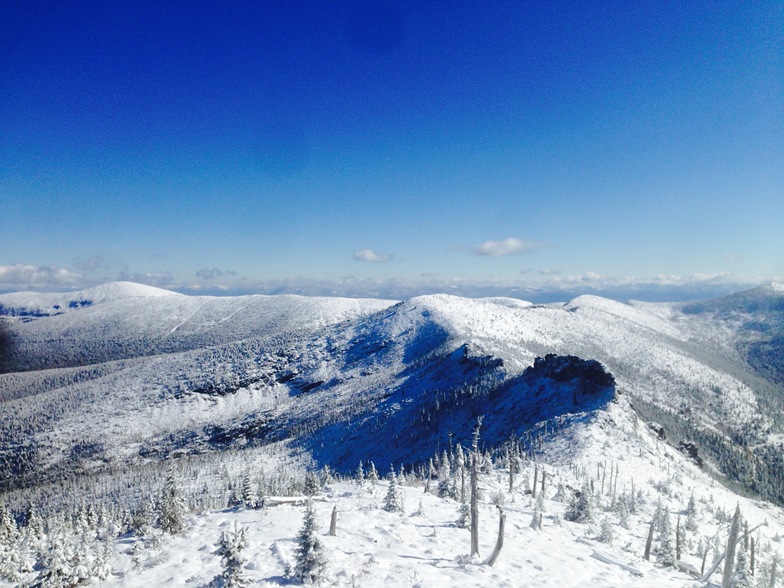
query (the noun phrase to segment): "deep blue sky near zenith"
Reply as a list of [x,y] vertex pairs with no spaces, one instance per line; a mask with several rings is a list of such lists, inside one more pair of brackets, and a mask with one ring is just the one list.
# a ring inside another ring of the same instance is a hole
[[74,288],[120,277],[190,291],[308,291],[304,285],[352,283],[351,293],[394,293],[396,283],[409,288],[480,284],[599,289],[639,283],[671,286],[784,280],[784,4],[780,2],[290,2],[8,2],[0,8],[0,289]]

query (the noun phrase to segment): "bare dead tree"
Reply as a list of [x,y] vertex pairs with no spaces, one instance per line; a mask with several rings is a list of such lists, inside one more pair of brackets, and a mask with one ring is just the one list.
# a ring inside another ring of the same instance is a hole
[[497,541],[492,553],[488,559],[485,563],[489,566],[493,566],[503,546],[504,538],[504,532],[506,516],[502,509],[499,508],[500,515],[499,524],[499,529],[498,534]]
[[740,528],[740,510],[738,505],[733,517],[725,555],[724,567],[722,579],[722,588],[731,588],[732,573],[734,568],[736,547]]

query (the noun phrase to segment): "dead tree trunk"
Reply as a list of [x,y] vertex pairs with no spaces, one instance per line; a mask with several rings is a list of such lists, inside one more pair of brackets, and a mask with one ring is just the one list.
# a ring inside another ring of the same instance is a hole
[[478,545],[479,541],[478,482],[478,460],[479,456],[478,445],[479,432],[481,425],[482,419],[481,416],[478,420],[474,430],[471,457],[471,491],[470,510],[471,556],[479,555]]
[[726,548],[723,574],[722,579],[722,588],[731,588],[731,581],[735,560],[735,554],[740,527],[740,510],[738,505],[734,514]]
[[486,564],[490,566],[493,566],[503,546],[504,536],[504,531],[506,516],[501,509],[499,509],[500,513],[499,526],[497,541],[494,549],[487,561]]
[[655,523],[656,522],[652,520],[650,524],[645,546],[644,555],[644,559],[649,562],[650,559],[651,550]]
[[331,514],[331,518],[329,530],[329,536],[336,536],[337,507],[333,505],[333,509]]
[[539,470],[538,468],[538,464],[535,464],[534,478],[532,490],[532,498],[536,499],[537,495],[538,479]]
[[508,492],[512,494],[514,487],[515,477],[517,461],[516,452],[508,449],[509,469],[509,485]]

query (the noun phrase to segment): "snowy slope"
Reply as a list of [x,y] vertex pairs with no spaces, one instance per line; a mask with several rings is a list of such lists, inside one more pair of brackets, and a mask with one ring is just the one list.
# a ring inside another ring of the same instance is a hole
[[[744,361],[736,315],[730,320],[668,304],[622,303],[586,295],[563,305],[533,305],[509,299],[468,299],[447,295],[423,296],[399,303],[292,297],[197,298],[175,295],[152,298],[116,297],[60,315],[32,320],[14,319],[14,333],[30,349],[62,344],[69,328],[80,333],[72,349],[99,348],[135,332],[133,341],[149,344],[124,355],[156,355],[77,368],[0,375],[1,424],[8,459],[33,463],[30,472],[99,465],[105,461],[150,459],[177,451],[196,452],[295,438],[320,461],[348,468],[362,455],[381,464],[418,459],[452,434],[465,438],[487,397],[494,400],[487,406],[498,414],[540,415],[543,420],[559,416],[530,409],[541,401],[524,386],[512,404],[503,399],[536,357],[551,353],[599,360],[615,377],[617,387],[648,418],[673,420],[664,423],[674,443],[699,433],[716,437],[728,446],[705,456],[717,463],[740,439],[765,462],[782,438],[781,384],[764,378]],[[767,317],[780,299],[775,288],[743,295],[745,326],[750,320],[749,301],[762,296]],[[742,483],[756,484],[759,492],[768,481],[745,477],[778,475],[751,464],[752,471],[738,470],[734,475]],[[176,353],[161,353],[160,342],[190,331],[194,339],[177,339]],[[498,431],[499,438],[537,424],[523,417],[513,431]]]
[[[773,286],[697,305],[621,303],[587,295],[560,305],[534,305],[509,299],[468,299],[445,295],[424,296],[398,303],[285,297],[222,299],[114,294],[55,316],[4,316],[18,341],[32,349],[75,329],[86,349],[122,337],[122,329],[135,330],[133,341],[151,343],[95,365],[0,374],[0,455],[4,485],[35,484],[49,477],[143,464],[115,482],[120,487],[163,458],[205,453],[232,482],[266,463],[253,452],[281,441],[303,460],[349,472],[372,459],[381,471],[423,463],[459,442],[466,446],[477,416],[484,416],[480,446],[495,455],[497,465],[480,478],[480,555],[488,555],[494,542],[500,504],[508,516],[505,546],[494,568],[468,557],[468,531],[457,528],[458,502],[436,496],[436,479],[429,493],[412,477],[404,489],[405,514],[392,514],[380,509],[388,484],[332,482],[315,503],[323,534],[333,505],[339,509],[338,538],[322,537],[329,558],[328,583],[351,586],[706,586],[688,573],[663,566],[657,538],[651,562],[642,558],[648,526],[658,509],[684,521],[690,496],[697,501],[696,527],[689,531],[681,559],[699,569],[703,546],[712,544],[707,566],[727,539],[728,518],[738,503],[754,534],[760,575],[781,551],[784,517],[780,507],[736,494],[717,481],[723,472],[739,489],[752,490],[782,503],[782,383],[767,375],[782,368],[774,353],[756,364],[750,359],[754,345],[775,345],[782,325],[783,289]],[[114,545],[113,572],[107,586],[205,585],[220,571],[214,543],[236,522],[250,527],[245,572],[260,586],[286,585],[285,568],[292,563],[304,507],[283,504],[260,511],[230,508],[191,514],[182,537],[122,535]],[[596,510],[593,522],[575,523],[563,520],[572,496],[587,485],[593,488]],[[529,458],[509,493],[502,446],[512,437]],[[535,467],[549,475],[541,531],[530,528],[535,503],[530,493]],[[193,493],[212,484],[187,456],[179,473]],[[156,346],[176,327],[197,335],[171,352]],[[243,466],[221,461],[226,450],[251,448]],[[680,440],[696,440],[702,467],[676,446]],[[634,488],[634,510],[623,525],[619,500]],[[54,486],[29,491],[51,506]],[[7,494],[19,508],[30,500],[22,491]],[[13,308],[39,308],[18,295]],[[614,538],[600,538],[609,524]]]
[[254,336],[265,336],[301,329],[312,329],[361,316],[389,306],[392,302],[380,300],[305,297],[292,295],[268,296],[257,295],[233,297],[187,296],[164,290],[126,282],[116,282],[69,294],[46,294],[20,293],[0,295],[0,316],[13,317],[14,344],[4,359],[0,356],[0,367],[12,371],[83,365],[133,357],[190,350],[235,341]]
[[[479,478],[479,557],[469,557],[469,531],[458,526],[459,502],[436,494],[437,479],[427,492],[422,481],[409,476],[401,488],[403,513],[383,510],[389,481],[331,481],[314,497],[313,503],[326,566],[322,585],[378,587],[382,586],[567,587],[674,587],[710,585],[684,570],[709,570],[726,543],[729,519],[737,504],[756,544],[756,580],[763,584],[774,557],[781,558],[784,515],[777,507],[740,497],[721,487],[682,455],[662,443],[620,405],[612,405],[591,422],[569,426],[559,438],[545,442],[539,461],[523,461],[510,490],[506,465],[501,461]],[[295,565],[298,535],[304,518],[305,505],[284,503],[257,510],[238,507],[203,511],[187,517],[184,533],[173,537],[152,529],[146,534],[133,533],[120,536],[113,544],[112,574],[98,585],[116,587],[180,585],[205,586],[221,573],[220,558],[214,553],[222,533],[245,527],[248,541],[243,553],[242,571],[254,587],[298,584],[286,574]],[[670,517],[670,539],[674,545],[676,524],[683,533],[680,559],[683,570],[665,565],[663,542],[657,531],[650,560],[643,558],[648,527],[659,509]],[[589,482],[594,486],[591,521],[571,522],[565,519],[574,490]],[[537,504],[531,493],[535,470],[547,472],[540,529],[531,528]],[[504,545],[494,566],[485,564],[496,541],[500,507],[506,516]],[[336,536],[327,535],[332,508],[337,508]],[[718,566],[709,581],[720,584],[723,566]],[[632,504],[632,511],[621,515],[619,504]],[[694,514],[687,515],[687,504],[694,498]]]

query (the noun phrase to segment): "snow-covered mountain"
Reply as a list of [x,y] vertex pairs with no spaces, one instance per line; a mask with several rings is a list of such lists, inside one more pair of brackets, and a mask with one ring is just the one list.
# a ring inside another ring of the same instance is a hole
[[[18,293],[0,296],[4,373],[0,375],[0,473],[4,488],[30,487],[5,494],[18,509],[32,501],[56,507],[53,491],[44,481],[84,477],[80,501],[126,495],[135,509],[151,490],[139,487],[140,467],[155,472],[161,458],[180,457],[181,472],[203,509],[223,508],[227,498],[213,489],[224,484],[235,494],[241,477],[251,471],[259,488],[280,487],[258,470],[272,447],[305,463],[349,473],[372,460],[381,472],[406,463],[409,473],[458,446],[468,447],[477,418],[482,417],[481,446],[498,461],[481,478],[483,520],[493,519],[493,504],[505,503],[512,531],[506,560],[493,574],[468,557],[452,521],[458,506],[425,492],[420,513],[393,520],[373,506],[381,491],[337,485],[324,498],[345,512],[345,543],[331,544],[333,583],[392,586],[405,573],[413,584],[513,585],[522,576],[532,585],[675,586],[690,582],[688,572],[662,571],[640,557],[649,522],[663,510],[686,517],[689,495],[696,495],[702,514],[681,558],[691,565],[705,564],[708,543],[726,535],[729,514],[738,501],[749,524],[768,523],[757,535],[758,557],[775,572],[776,543],[784,533],[781,509],[733,494],[733,489],[784,504],[782,342],[784,335],[784,288],[776,284],[720,299],[691,304],[625,303],[585,295],[564,304],[536,305],[509,298],[469,299],[446,295],[422,296],[401,302],[271,296],[230,298],[190,297],[121,282],[70,295]],[[218,570],[209,546],[232,521],[251,525],[255,511],[217,511],[192,519],[186,537],[153,542],[151,560],[138,567],[140,543],[116,544],[112,586],[206,581]],[[280,584],[294,554],[290,539],[301,519],[301,507],[283,505],[250,534],[255,544],[247,571],[259,581]],[[598,516],[591,525],[565,523],[568,502],[590,478],[592,494],[615,530],[615,538],[608,541]],[[511,440],[527,459],[513,490],[500,470]],[[546,464],[549,478],[547,502],[535,507],[531,490],[533,468]],[[527,528],[539,506],[545,509],[545,532]],[[423,482],[412,481],[405,491],[409,514]],[[557,571],[568,562],[590,573],[590,578]],[[635,512],[623,514],[620,496],[631,496]],[[437,460],[438,480],[451,476]],[[492,530],[484,527],[483,543],[492,542]],[[286,457],[286,476],[296,469]]]
[[389,300],[305,297],[293,295],[270,296],[256,295],[233,297],[187,296],[161,289],[129,282],[115,282],[72,293],[16,293],[0,295],[0,316],[12,319],[14,337],[0,358],[0,371],[18,371],[87,365],[120,359],[197,349],[259,336],[268,336],[302,329],[313,329],[352,318],[360,317],[391,305]]
[[762,495],[782,501],[784,489],[775,457],[781,450],[784,386],[773,377],[782,361],[764,367],[750,358],[750,349],[781,344],[783,294],[778,284],[702,304],[623,303],[586,295],[565,304],[535,305],[509,298],[469,299],[446,295],[423,296],[402,302],[273,296],[226,298],[184,296],[133,284],[117,283],[74,294],[12,294],[0,296],[6,326],[11,335],[10,365],[49,367],[0,375],[0,389],[6,484],[26,473],[31,477],[126,460],[136,461],[177,452],[200,452],[294,438],[320,462],[347,469],[364,457],[380,465],[421,459],[449,437],[465,441],[477,414],[494,413],[507,419],[497,441],[570,411],[541,410],[550,380],[531,371],[535,358],[554,353],[598,361],[615,377],[616,389],[644,420],[659,420],[674,443],[696,440],[709,466]]

